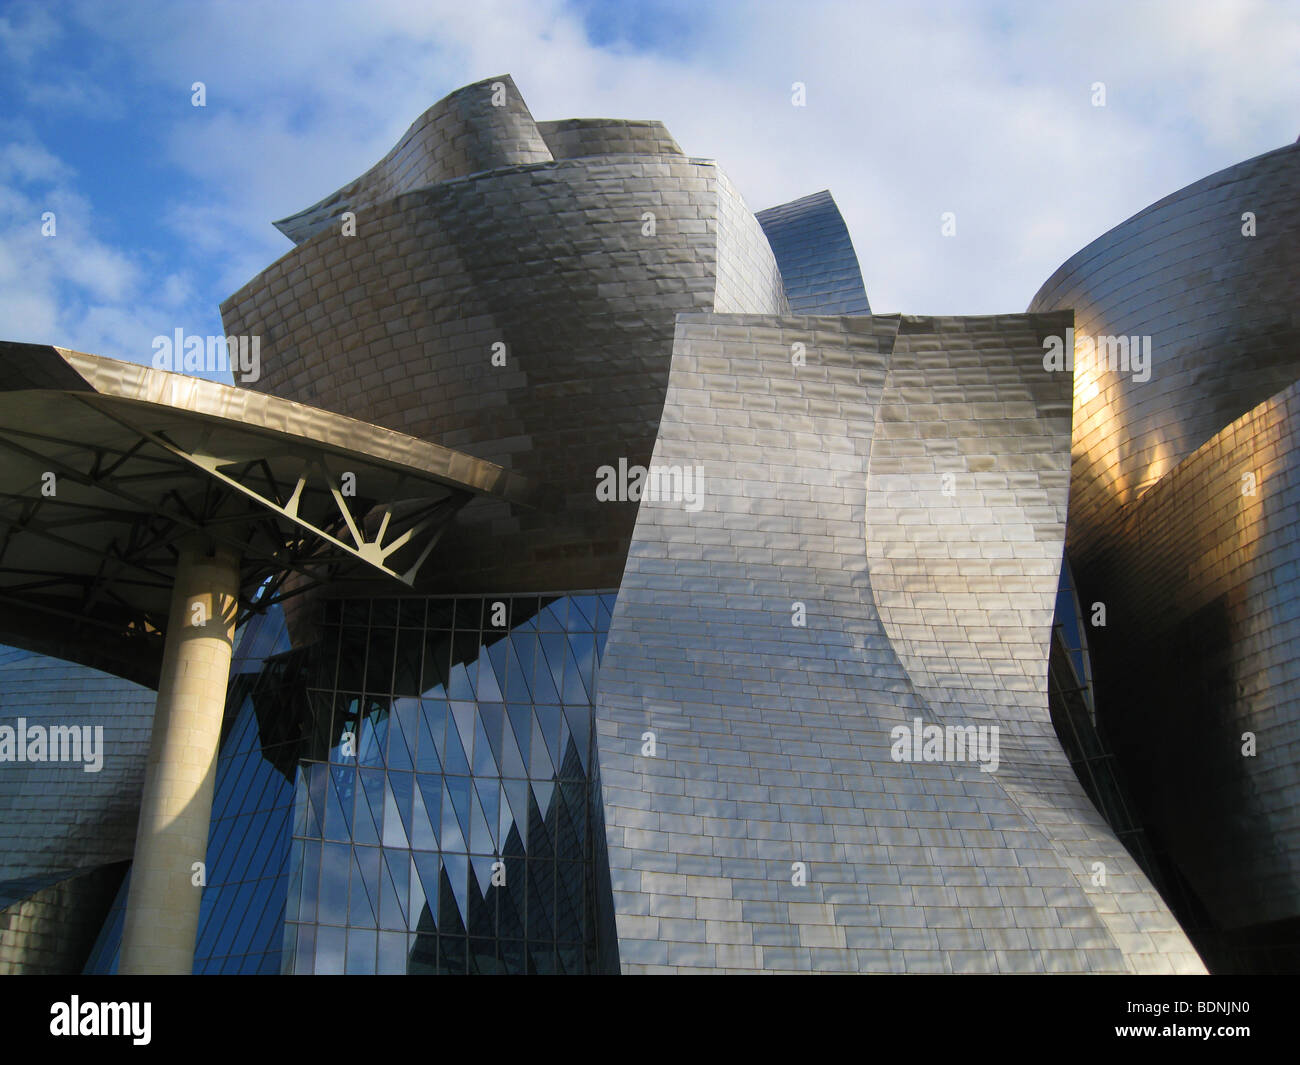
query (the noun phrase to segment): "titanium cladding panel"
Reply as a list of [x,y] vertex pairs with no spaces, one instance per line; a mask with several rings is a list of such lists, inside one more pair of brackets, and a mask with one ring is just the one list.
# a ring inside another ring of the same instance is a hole
[[[834,318],[692,315],[679,318],[669,388],[654,463],[704,467],[703,506],[693,514],[679,502],[642,503],[603,663],[597,701],[600,772],[621,964],[625,972],[706,970],[977,972],[993,971],[1200,972],[1203,966],[1165,906],[1084,794],[1052,732],[1045,695],[1048,640],[1064,535],[1069,431],[1069,379],[1043,372],[1041,337],[1070,323],[1062,314],[981,319]],[[973,761],[894,761],[890,731],[920,719],[929,724],[1000,728],[1000,768],[988,773]],[[806,344],[807,366],[791,367],[793,343]],[[1094,884],[1094,862],[1107,867],[1105,886]],[[943,492],[944,472],[955,473],[955,496]],[[792,883],[796,863],[804,863],[807,883]],[[806,626],[794,624],[794,604],[806,611]]]
[[[1289,145],[1211,175],[1148,207],[1076,254],[1041,288],[1030,309],[1074,308],[1076,338],[1110,336],[1151,343],[1148,373],[1121,372],[1081,350],[1075,372],[1073,455],[1068,547],[1084,603],[1106,605],[1107,625],[1091,630],[1098,711],[1148,831],[1162,843],[1219,931],[1234,932],[1300,915],[1296,810],[1300,802],[1300,749],[1297,745],[1296,582],[1300,553],[1295,545],[1294,442],[1288,423],[1300,370],[1300,145]],[[1248,732],[1255,737],[1256,753],[1242,754]],[[1255,939],[1279,940],[1262,928]]]
[[[224,303],[226,332],[263,336],[262,375],[253,387],[388,426],[494,461],[547,487],[553,505],[547,514],[475,503],[447,534],[425,576],[445,590],[508,586],[519,590],[616,585],[635,515],[635,504],[599,506],[592,495],[596,468],[619,457],[644,465],[650,456],[666,386],[674,318],[680,311],[784,312],[788,307],[779,269],[760,227],[716,165],[683,157],[658,124],[550,123],[546,134],[567,153],[607,147],[663,151],[657,155],[603,155],[511,166],[429,185],[357,211],[356,237],[344,237],[338,225],[322,228]],[[494,345],[504,355],[504,365],[493,364]],[[482,84],[457,94],[489,92]]]

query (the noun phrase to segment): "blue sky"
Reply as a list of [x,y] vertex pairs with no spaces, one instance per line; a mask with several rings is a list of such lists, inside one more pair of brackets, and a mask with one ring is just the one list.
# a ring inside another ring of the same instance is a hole
[[[595,116],[662,119],[688,154],[717,159],[755,210],[829,187],[849,224],[874,310],[883,312],[972,314],[1021,311],[1056,266],[1089,241],[1144,206],[1205,174],[1294,141],[1300,131],[1300,2],[946,3],[620,2],[616,0],[428,2],[80,2],[0,0],[0,339],[45,342],[147,363],[154,335],[221,333],[218,303],[291,247],[270,223],[318,200],[377,161],[421,112],[447,92],[483,77],[510,72],[537,119]],[[957,236],[941,237],[940,216],[956,213]],[[191,106],[193,82],[206,83],[207,107]],[[806,84],[807,107],[790,105],[795,81]],[[57,234],[41,236],[41,215],[55,212]],[[1106,107],[1092,106],[1095,82],[1106,84]]]

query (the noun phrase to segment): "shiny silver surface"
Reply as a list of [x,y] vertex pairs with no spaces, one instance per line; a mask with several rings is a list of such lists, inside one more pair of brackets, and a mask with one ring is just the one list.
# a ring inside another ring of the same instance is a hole
[[[261,336],[262,375],[253,388],[341,412],[489,460],[538,484],[558,505],[544,514],[490,503],[468,506],[445,535],[420,584],[428,592],[616,586],[636,515],[636,502],[600,503],[595,499],[596,469],[612,460],[644,465],[650,456],[663,407],[675,316],[690,311],[783,313],[789,306],[776,260],[757,220],[714,162],[685,157],[658,124],[579,120],[534,125],[518,92],[509,82],[510,120],[535,129],[539,143],[553,143],[557,158],[424,181],[423,187],[384,185],[385,199],[356,204],[355,237],[335,225],[320,229],[224,302],[221,313],[228,334]],[[432,111],[472,116],[494,112],[492,78],[458,91]],[[406,140],[402,167],[426,176],[442,173],[440,140]]]
[[[594,820],[609,868],[593,894],[616,928],[600,963],[626,971],[1203,972],[1197,947],[1076,779],[1048,712],[1048,664],[1064,548],[1074,568],[1092,677],[1085,716],[1110,745],[1144,827],[1224,934],[1279,942],[1297,918],[1300,768],[1300,556],[1295,446],[1300,145],[1254,158],[1161,200],[1070,258],[1022,314],[976,317],[871,316],[852,244],[828,193],[752,214],[715,163],[685,156],[661,124],[590,118],[536,123],[508,76],[470,85],[435,104],[367,174],[279,225],[298,245],[222,305],[226,333],[262,337],[263,374],[252,389],[229,389],[67,352],[52,358],[5,344],[0,418],[126,448],[147,422],[201,468],[210,438],[284,454],[311,447],[476,498],[453,516],[415,590],[488,595],[619,587],[595,694]],[[622,462],[700,469],[700,503],[597,499],[597,469]],[[1044,344],[1067,332],[1152,339],[1151,379],[1107,369],[1079,348],[1076,373],[1045,370]],[[896,759],[891,731],[916,723],[998,730],[997,768],[964,758]],[[392,585],[369,578],[325,588],[396,615]],[[337,664],[340,693],[370,691],[364,653]],[[8,622],[14,639],[48,640],[55,634]],[[1089,626],[1094,602],[1106,603],[1107,626]]]
[[[1100,237],[1063,264],[1036,295],[1030,310],[1073,307],[1078,334],[1151,337],[1151,379],[1142,382],[1080,352],[1075,375],[1070,516],[1066,543],[1087,616],[1099,602],[1107,611],[1105,627],[1089,627],[1097,712],[1148,835],[1166,856],[1196,908],[1208,916],[1207,939],[1227,968],[1293,971],[1300,954],[1300,751],[1300,688],[1295,649],[1300,627],[1293,425],[1296,380],[1300,377],[1300,145],[1290,145],[1227,168],[1169,195]],[[1252,734],[1256,753],[1243,753]]]
[[771,244],[779,265],[792,312],[798,314],[867,314],[871,313],[858,261],[846,226],[829,192],[823,191],[758,212],[756,216]]
[[344,212],[355,212],[406,192],[437,182],[495,168],[549,161],[552,157],[548,145],[533,122],[509,74],[464,87],[435,104],[413,123],[396,146],[377,164],[360,177],[301,212],[275,223],[277,228],[296,243],[302,243],[336,222]]
[[[654,462],[705,466],[708,490],[697,514],[671,503],[642,504],[601,670],[596,717],[609,856],[622,971],[1199,972],[1202,964],[1159,896],[1084,794],[1053,732],[1046,701],[1048,642],[1064,539],[1070,415],[1068,377],[1043,372],[1041,337],[1069,325],[1069,314],[986,318],[687,316],[679,318],[668,394]],[[927,724],[999,728],[1001,763],[990,773],[969,761],[895,761],[890,732],[919,718]],[[791,345],[806,345],[807,365],[791,366]],[[808,882],[791,882],[800,861]]]

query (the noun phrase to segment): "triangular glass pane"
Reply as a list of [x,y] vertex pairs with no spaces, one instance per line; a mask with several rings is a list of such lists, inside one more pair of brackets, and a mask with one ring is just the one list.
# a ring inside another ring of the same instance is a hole
[[425,638],[425,646],[421,685],[421,691],[424,697],[446,699],[451,649],[450,634],[445,632],[428,632]]
[[[530,858],[551,858],[555,854],[550,832],[546,823],[545,816],[551,793],[552,785],[539,782],[536,786],[530,784],[529,808],[528,853]],[[545,792],[539,797],[538,790]]]
[[407,926],[406,902],[408,894],[409,862],[407,851],[383,851],[381,873],[380,928],[405,930]]
[[502,731],[501,751],[498,757],[498,764],[500,768],[500,775],[504,777],[527,777],[526,767],[515,734],[514,727],[509,721],[505,721]]
[[452,714],[467,760],[472,761],[474,735],[477,706],[473,701],[454,701],[449,704],[451,708]]
[[524,822],[513,822],[503,839],[502,854],[512,858],[526,858],[526,851],[524,840],[526,830]]
[[531,705],[512,703],[506,707],[508,721],[518,745],[523,761],[527,764],[531,747],[531,739],[533,723],[533,711]]
[[476,682],[476,698],[481,701],[501,702],[504,697],[494,668],[490,660],[490,651],[486,648],[481,647]]
[[382,766],[384,762],[388,718],[386,713],[376,712],[372,709],[361,722],[357,748],[357,764],[367,766]]
[[546,820],[550,820],[552,804],[555,800],[556,784],[552,781],[546,781],[537,780],[529,782],[536,800],[538,809]]
[[357,799],[352,838],[355,843],[378,845],[381,841],[384,804],[384,788],[385,774],[382,769],[365,769],[358,771],[361,785]]
[[492,846],[488,849],[494,853],[498,851],[499,834],[498,836],[501,797],[499,780],[489,778],[476,780],[475,784],[478,798],[482,808],[484,817],[491,834]]
[[562,709],[557,706],[537,706],[535,710],[538,723],[553,765],[558,770],[562,755],[562,732],[567,726],[564,721]]
[[[504,782],[498,782],[496,787],[497,793],[495,806],[497,821],[495,836],[497,843],[497,853],[504,853],[503,844],[507,838],[514,821]],[[485,801],[484,806],[486,811],[489,804]]]
[[531,701],[533,672],[536,649],[536,636],[525,633],[514,632],[507,641],[510,647],[507,688],[510,700],[516,702]]
[[[529,777],[533,780],[550,780],[554,775],[555,769],[548,750],[540,721],[534,716],[532,728],[531,745],[531,755],[529,767]],[[539,706],[534,710],[541,710]]]
[[353,863],[348,921],[349,926],[371,928],[376,926],[378,917],[380,850],[372,847],[355,847],[353,851]]
[[355,774],[355,768],[348,766],[330,766],[326,807],[326,839],[345,841],[351,839],[351,827],[353,807],[353,781]]
[[[412,852],[411,901],[409,912],[412,930],[423,932],[434,930],[439,914],[438,890],[441,877],[441,860],[436,852]],[[433,929],[427,926],[433,924]]]
[[420,676],[424,639],[423,633],[417,629],[406,629],[397,633],[396,644],[396,657],[392,685],[393,693],[405,696],[419,695],[420,691]]
[[[530,795],[527,780],[505,780],[502,784],[502,789],[505,796],[501,817],[504,825],[506,816],[506,806],[508,803],[510,816],[522,847],[526,852]],[[502,842],[501,853],[507,853],[509,832],[504,830],[499,838]]]
[[440,839],[442,849],[446,852],[462,852],[466,850],[465,836],[456,815],[447,784],[451,781],[465,778],[443,777],[443,790],[441,808],[442,813]]
[[536,657],[532,683],[534,696],[533,703],[551,705],[561,703],[560,690],[556,685],[553,674],[545,657],[539,646]]
[[301,770],[295,775],[293,808],[294,814],[292,833],[294,837],[302,837],[312,834],[308,828],[311,818],[309,791],[307,783],[307,774]]
[[[477,661],[481,650],[479,637],[479,633],[475,631],[458,631],[453,634],[451,661],[453,668],[453,675],[449,685],[449,698],[473,699],[474,680],[477,675]],[[469,682],[469,689],[463,693],[458,689],[459,682],[454,675],[457,663],[466,667],[465,679]]]
[[[508,686],[508,660],[510,655],[511,645],[509,639],[501,638],[489,646],[487,652],[487,658],[490,662],[497,685],[504,699]],[[480,679],[480,701],[484,698],[482,694],[482,682]]]
[[561,709],[559,731],[560,736],[559,749],[559,754],[556,760],[557,773],[561,776],[566,776],[573,767],[566,764],[571,744],[571,736],[568,722]]
[[414,788],[414,774],[389,772],[387,779],[395,797],[403,828],[409,841],[412,828],[412,804]]
[[339,693],[338,700],[340,707],[333,719],[333,731],[329,757],[332,762],[354,762],[356,755],[356,745],[359,728],[360,697]]
[[495,777],[499,775],[499,770],[480,715],[476,715],[474,753],[474,776]]
[[538,628],[542,631],[562,632],[564,628],[567,609],[567,599],[562,596],[549,602],[541,611],[538,618]]
[[502,735],[504,719],[504,707],[499,703],[487,703],[479,702],[478,713],[483,730],[487,738],[494,765],[493,774],[500,775],[500,770],[502,751]]
[[581,779],[585,777],[585,771],[583,767],[583,762],[571,732],[565,738],[566,745],[564,756],[559,769],[558,775],[563,780]]
[[[567,640],[563,634],[542,632],[539,637],[541,648],[537,670],[538,675],[542,670],[542,661],[546,661],[556,692],[563,691],[563,683],[564,663],[567,656]],[[538,698],[535,702],[558,702],[563,700],[545,700]]]
[[584,776],[589,772],[588,762],[591,734],[591,709],[589,705],[569,705],[563,709],[569,725],[572,741],[577,749]]
[[[478,860],[471,858],[467,892],[468,906],[467,930],[472,937],[484,937],[477,941],[477,947],[492,950],[492,939],[496,931],[496,914],[495,899],[490,894],[486,899],[480,887],[478,877]],[[473,961],[471,971],[490,971],[490,969],[475,969]],[[475,945],[476,940],[471,939],[471,946]],[[491,862],[490,856],[486,861]]]
[[415,768],[415,756],[417,744],[420,710],[419,700],[411,698],[395,699],[390,719],[388,749],[388,765],[390,769],[410,771]]
[[573,656],[569,653],[564,674],[564,685],[562,693],[562,701],[567,704],[582,704],[590,701],[590,696],[584,684],[581,674],[577,668]]
[[[419,786],[414,789],[412,808],[412,826],[410,836],[411,849],[426,850],[437,850],[438,844],[435,827],[440,822],[440,806],[441,790],[438,786],[438,777],[419,777]],[[436,804],[432,811],[427,810],[425,795],[426,791],[425,780],[431,780],[434,786],[430,789],[434,791]]]
[[440,837],[443,801],[443,777],[425,774],[417,774],[416,783],[428,816],[429,825],[434,834],[434,848],[441,848]]
[[470,671],[477,672],[477,662],[471,662],[468,667],[463,663],[458,663],[452,666],[449,683],[447,688],[449,700],[472,700],[475,696],[475,683]]
[[307,835],[312,838],[324,838],[324,823],[329,775],[329,766],[322,764],[310,764],[308,768],[308,790],[309,810],[307,822]]
[[594,629],[597,618],[598,606],[598,600],[596,596],[571,596],[568,619],[568,631],[590,630]]
[[455,722],[449,720],[447,725],[445,747],[443,754],[443,761],[444,773],[451,775],[470,775],[470,765],[459,735],[459,730]]
[[471,858],[473,871],[478,888],[484,899],[491,902],[492,882],[492,868],[497,858],[491,855],[476,855]]
[[448,708],[445,702],[438,700],[422,700],[420,709],[421,725],[420,738],[417,750],[416,768],[419,772],[442,773],[442,763]]
[[470,852],[478,854],[493,853],[495,849],[495,843],[488,825],[488,821],[477,793],[477,789],[472,788],[470,798],[471,802],[470,823]]
[[595,632],[610,632],[610,626],[614,621],[614,604],[617,598],[614,594],[607,594],[601,597],[601,606],[595,615]]
[[[468,911],[467,901],[469,861],[465,854],[444,854],[442,858],[444,871],[444,886],[450,888],[451,899],[444,898],[442,907],[443,919],[440,923],[440,932],[464,934],[464,925]],[[449,928],[447,918],[452,916],[447,905],[447,901],[454,901],[455,916],[459,923],[459,928]]]
[[394,791],[391,780],[386,775],[384,794],[384,812],[383,843],[385,847],[404,848],[410,846],[404,825],[409,819],[409,796],[407,794],[408,808],[404,817],[400,811],[398,803],[399,797]]
[[462,834],[462,838],[467,844],[470,839],[470,820],[472,784],[469,777],[447,777],[445,782],[455,815]]
[[[240,752],[239,756],[246,767],[248,760],[242,755],[249,750],[250,740],[256,742],[258,733],[253,724],[255,717],[252,696],[245,696],[223,748],[227,752]],[[221,774],[216,782],[212,803],[213,817],[217,818],[225,811],[233,794],[243,794],[237,783],[247,772],[246,768],[237,772],[227,771]],[[241,688],[244,683],[235,681]]]
[[570,636],[569,645],[570,659],[566,669],[566,685],[576,665],[576,676],[580,681],[585,694],[584,699],[569,699],[567,691],[565,701],[575,703],[592,701],[595,693],[593,680],[596,662],[594,645],[595,641],[594,635],[590,633],[575,633]]

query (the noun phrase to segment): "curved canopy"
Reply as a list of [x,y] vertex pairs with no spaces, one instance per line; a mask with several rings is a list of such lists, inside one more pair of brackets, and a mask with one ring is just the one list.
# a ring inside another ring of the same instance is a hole
[[488,462],[414,437],[266,394],[50,346],[0,342],[0,641],[84,663],[150,685],[156,680],[180,538],[199,532],[236,549],[241,558],[240,606],[245,615],[291,594],[382,573],[409,586],[452,515],[476,495],[531,505],[532,493],[522,478]]

